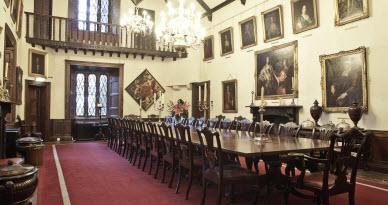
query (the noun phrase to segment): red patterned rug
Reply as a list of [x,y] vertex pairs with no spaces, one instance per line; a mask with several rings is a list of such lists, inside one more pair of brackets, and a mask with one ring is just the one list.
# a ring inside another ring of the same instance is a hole
[[[188,201],[184,199],[184,193],[187,187],[183,183],[180,194],[175,194],[175,189],[169,189],[166,184],[160,183],[160,177],[157,181],[151,176],[128,163],[129,162],[108,148],[105,143],[91,142],[89,143],[81,143],[62,145],[56,146],[63,172],[71,204],[76,205],[83,205],[87,204],[100,205],[124,205],[128,204],[145,205],[161,204],[165,205],[184,204],[199,204],[201,193],[201,188],[197,181],[194,184]],[[47,149],[45,153],[45,161],[40,174],[39,195],[38,197],[39,205],[48,204],[52,205],[61,204],[60,195],[59,185],[55,170],[51,149]],[[381,205],[386,204],[388,191],[384,186],[364,180],[359,180],[360,184],[357,185],[356,197],[356,205],[362,205],[366,204],[375,205]],[[208,191],[206,204],[215,204],[216,197],[216,187],[212,185]],[[347,195],[340,195],[331,198],[330,203],[334,205],[348,204]],[[268,197],[267,204],[271,204],[278,205],[282,204],[282,197],[278,193]],[[291,197],[289,204],[302,205],[309,205],[314,203],[310,201]],[[240,197],[235,204],[250,204],[253,193],[242,198]],[[230,204],[225,200],[223,200],[224,204]],[[373,187],[378,185],[381,189]]]

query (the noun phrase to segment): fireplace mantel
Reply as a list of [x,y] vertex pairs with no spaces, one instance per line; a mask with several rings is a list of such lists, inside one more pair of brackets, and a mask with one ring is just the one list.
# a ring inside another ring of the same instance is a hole
[[[267,120],[271,122],[279,124],[280,123],[294,122],[298,124],[299,122],[299,110],[303,108],[302,106],[298,105],[288,105],[284,106],[264,106],[265,111],[264,114],[264,120]],[[258,106],[245,106],[251,109],[250,110],[250,111],[253,116],[253,120],[254,122],[258,122],[260,120],[260,116],[259,111],[260,107]]]

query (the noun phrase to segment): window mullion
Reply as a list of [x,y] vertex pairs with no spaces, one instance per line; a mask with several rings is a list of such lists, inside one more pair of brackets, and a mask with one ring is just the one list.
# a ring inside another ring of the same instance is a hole
[[84,116],[87,117],[88,117],[88,109],[89,111],[88,102],[88,96],[89,88],[88,90],[89,86],[89,78],[88,80],[89,73],[87,72],[84,73],[85,77],[85,83],[84,88],[85,86],[84,93],[85,93],[84,98],[85,99],[84,102]]

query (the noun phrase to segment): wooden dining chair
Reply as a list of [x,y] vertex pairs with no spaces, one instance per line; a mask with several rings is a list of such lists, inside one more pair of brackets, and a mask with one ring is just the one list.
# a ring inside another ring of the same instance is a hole
[[150,163],[149,170],[148,174],[151,175],[153,166],[153,163],[156,162],[156,168],[154,177],[157,178],[158,172],[159,172],[159,168],[162,162],[162,158],[164,153],[164,150],[162,144],[162,139],[160,133],[158,133],[158,129],[156,123],[148,122],[147,124],[149,132],[151,142],[149,156],[150,154]]
[[[365,145],[367,140],[370,136],[370,132],[364,133],[356,128],[352,128],[347,132],[340,134],[333,133],[330,138],[330,146],[328,156],[326,159],[315,158],[307,155],[294,154],[290,154],[301,161],[301,174],[290,178],[290,184],[284,196],[287,205],[288,203],[288,197],[290,193],[306,199],[316,200],[317,204],[323,203],[325,205],[329,205],[329,200],[330,196],[346,193],[348,193],[349,205],[355,205],[355,193],[356,179],[358,167],[362,153],[365,151]],[[308,172],[306,165],[306,163],[311,162],[316,163],[320,163],[324,166],[324,170],[319,172]],[[313,193],[310,195],[306,194],[305,191]],[[352,151],[356,149],[358,149],[357,154]],[[334,150],[339,148],[339,151]]]
[[217,200],[216,204],[220,205],[222,201],[223,194],[226,187],[240,185],[258,185],[258,176],[255,174],[243,168],[236,166],[229,166],[224,163],[226,153],[222,149],[219,133],[210,131],[207,127],[202,130],[197,130],[199,137],[200,143],[202,150],[202,154],[204,165],[202,175],[203,185],[202,183],[203,188],[202,192],[201,205],[205,204],[207,188],[209,182],[216,184],[218,188]]
[[283,123],[279,124],[277,134],[280,136],[297,137],[298,131],[300,126],[298,125],[294,122],[288,122],[284,124]]
[[177,157],[176,150],[177,150],[174,137],[173,132],[171,125],[167,125],[166,123],[162,123],[160,126],[163,131],[162,143],[164,151],[162,158],[163,175],[162,176],[162,183],[165,183],[167,168],[171,168],[171,172],[172,172],[170,180],[167,187],[171,188],[175,177],[177,166]]
[[202,156],[196,151],[191,139],[191,134],[190,127],[181,124],[177,124],[175,128],[177,138],[177,145],[178,165],[178,180],[176,190],[178,194],[180,186],[182,177],[185,171],[187,171],[189,175],[189,181],[185,196],[186,201],[187,200],[190,192],[194,176],[194,175],[201,176],[201,172],[203,163]]
[[249,121],[251,120],[244,119],[246,120],[242,120],[238,122],[239,126],[238,130],[243,131],[249,132],[253,132],[254,128],[254,124],[256,123]]
[[228,130],[230,130],[231,127],[233,122],[231,119],[226,118],[222,120],[219,122],[219,129]]
[[207,123],[207,127],[213,129],[218,129],[220,126],[220,120],[217,118],[212,118],[208,120]]

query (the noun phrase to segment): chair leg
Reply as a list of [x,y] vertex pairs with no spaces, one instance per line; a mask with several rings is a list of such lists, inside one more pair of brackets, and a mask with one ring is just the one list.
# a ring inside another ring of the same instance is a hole
[[160,165],[161,161],[160,157],[158,157],[157,160],[156,169],[154,177],[154,179],[157,179]]
[[134,146],[130,145],[129,155],[128,159],[129,163],[131,163],[133,159],[134,150],[136,149]]
[[182,168],[179,164],[178,167],[178,180],[176,190],[176,194],[178,194],[181,182],[182,174]]
[[189,181],[186,193],[185,199],[188,200],[188,197],[191,189],[193,178],[193,170],[191,169],[193,169],[192,167],[189,171]]
[[134,157],[133,162],[133,166],[137,165],[136,164],[139,153],[139,149],[137,146],[134,151]]
[[145,171],[145,168],[150,154],[149,151],[145,151],[144,154],[145,152],[145,158],[144,163],[142,169],[142,171]]
[[162,183],[165,183],[166,169],[167,169],[166,164],[166,163],[163,159],[163,170],[162,179]]
[[329,196],[325,194],[325,195],[322,196],[322,199],[323,205],[329,205]]
[[348,193],[349,205],[355,205],[355,191],[353,190]]
[[150,166],[148,174],[151,175],[153,166],[153,155],[150,155]]
[[172,184],[174,180],[175,177],[176,163],[173,162],[172,165],[172,173],[168,187],[171,188],[172,188]]
[[215,204],[220,205],[221,205],[222,200],[223,190],[222,184],[221,181],[218,185],[218,190],[217,203]]
[[207,182],[203,177],[203,181],[202,184],[203,182],[203,187],[202,194],[201,203],[199,204],[204,205],[205,203],[206,196],[207,186]]
[[143,155],[143,150],[141,149],[139,153],[139,158],[138,165],[137,165],[140,170],[140,168],[142,159],[144,154]]

